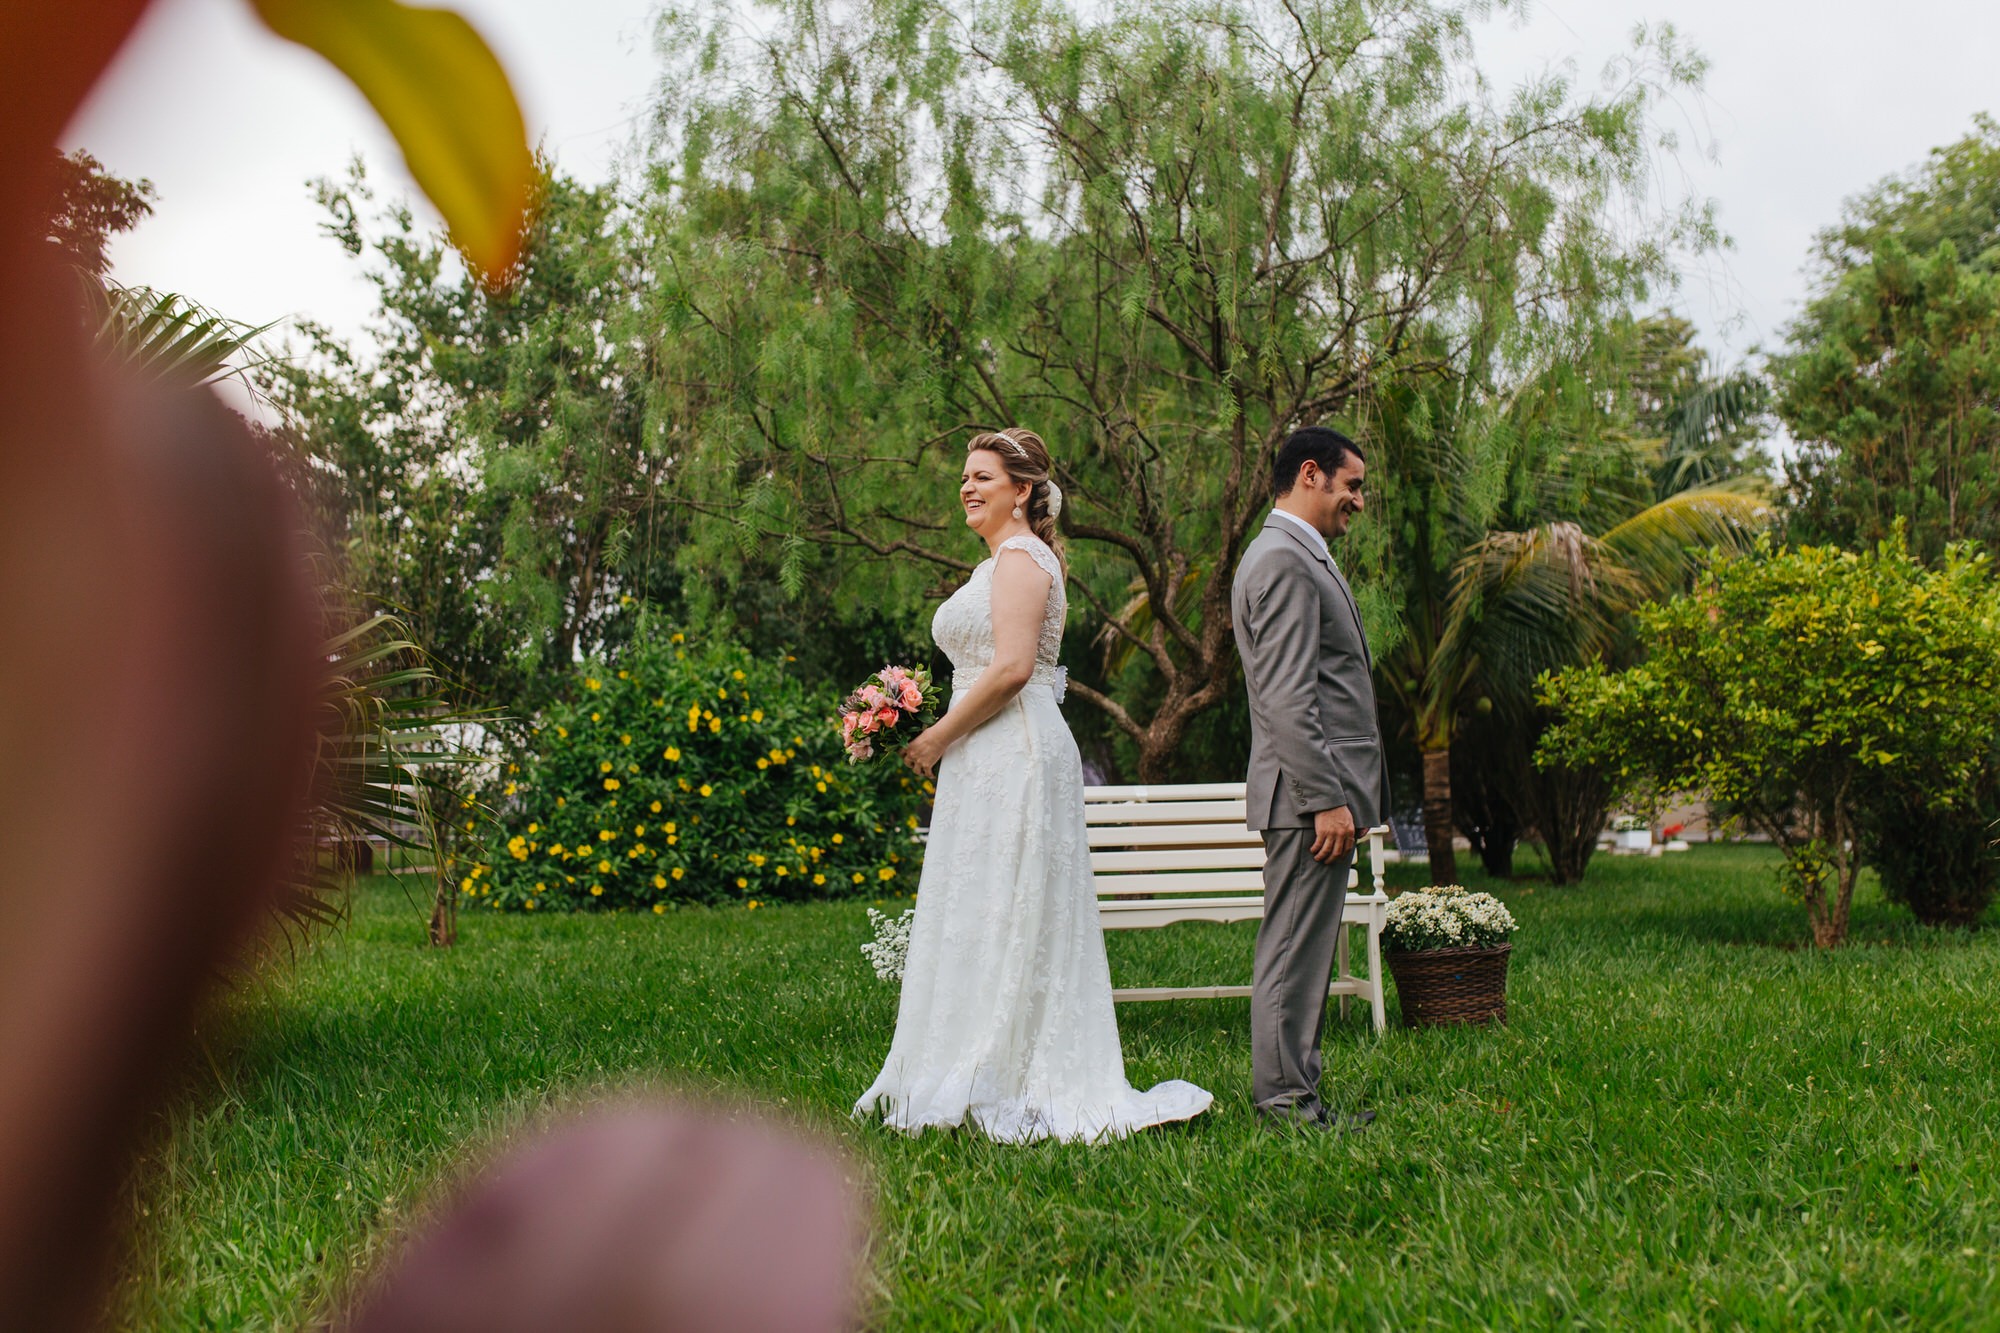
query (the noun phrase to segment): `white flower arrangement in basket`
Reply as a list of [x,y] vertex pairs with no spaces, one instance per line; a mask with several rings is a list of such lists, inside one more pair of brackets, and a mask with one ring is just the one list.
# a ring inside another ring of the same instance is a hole
[[1458,885],[1404,891],[1388,905],[1382,939],[1384,949],[1405,952],[1453,948],[1492,948],[1507,943],[1517,924],[1504,904],[1486,892],[1473,893]]
[[904,972],[914,908],[912,907],[893,917],[871,907],[867,912],[874,938],[861,946],[861,951],[873,967],[879,980],[900,981]]

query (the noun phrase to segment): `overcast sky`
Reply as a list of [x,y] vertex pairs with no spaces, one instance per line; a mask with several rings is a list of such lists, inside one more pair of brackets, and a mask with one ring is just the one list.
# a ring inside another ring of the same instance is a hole
[[[1592,86],[1607,59],[1628,50],[1636,24],[1670,22],[1712,63],[1704,95],[1666,109],[1683,142],[1678,171],[1695,191],[1714,199],[1735,249],[1689,270],[1673,303],[1697,322],[1706,343],[1730,360],[1777,341],[1805,293],[1803,266],[1813,232],[1837,219],[1842,199],[1968,132],[1975,112],[2000,109],[2000,2],[1987,0],[1732,0],[1538,0],[1524,17],[1500,15],[1479,28],[1479,64],[1502,90],[1548,67],[1570,65]],[[119,175],[151,178],[159,192],[156,214],[112,248],[115,278],[185,293],[223,313],[257,323],[304,315],[355,335],[372,304],[356,265],[322,234],[306,181],[339,173],[357,152],[386,189],[412,194],[397,153],[357,94],[320,59],[271,37],[251,18],[246,0],[159,0],[107,80],[67,134],[66,146],[87,148]],[[508,67],[535,133],[569,174],[603,180],[630,151],[652,76],[650,0],[459,0]]]

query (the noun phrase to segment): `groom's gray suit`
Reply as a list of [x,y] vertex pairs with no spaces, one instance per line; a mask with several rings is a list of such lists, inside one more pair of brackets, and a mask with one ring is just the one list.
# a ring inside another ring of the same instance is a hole
[[1317,1112],[1321,1029],[1353,852],[1328,865],[1311,858],[1315,813],[1347,806],[1358,834],[1381,822],[1388,806],[1388,789],[1365,634],[1351,591],[1331,558],[1289,519],[1273,515],[1248,547],[1236,571],[1231,598],[1235,637],[1245,672],[1251,715],[1251,751],[1247,777],[1247,826],[1265,841],[1265,914],[1257,938],[1252,998],[1253,1098],[1259,1110],[1305,1115]]

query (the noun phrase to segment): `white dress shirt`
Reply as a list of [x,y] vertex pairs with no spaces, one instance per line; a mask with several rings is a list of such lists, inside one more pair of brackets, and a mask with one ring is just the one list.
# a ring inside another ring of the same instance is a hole
[[1274,517],[1286,521],[1308,536],[1310,543],[1331,563],[1335,563],[1326,540],[1320,532],[1305,520],[1279,508],[1274,507],[1270,514]]

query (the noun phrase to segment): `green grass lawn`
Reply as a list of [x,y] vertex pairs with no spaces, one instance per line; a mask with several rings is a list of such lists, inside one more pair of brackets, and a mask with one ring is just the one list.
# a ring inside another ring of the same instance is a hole
[[[965,1132],[904,1139],[844,1119],[888,1047],[896,1000],[859,956],[865,904],[567,919],[470,914],[455,951],[422,948],[422,909],[382,880],[363,886],[352,924],[233,1007],[211,1040],[219,1066],[192,1107],[174,1114],[134,1187],[141,1229],[118,1302],[122,1325],[173,1330],[284,1327],[312,1318],[345,1273],[393,1242],[458,1159],[549,1104],[642,1083],[752,1098],[816,1125],[866,1164],[876,1194],[875,1322],[890,1328],[1999,1327],[2000,932],[1943,935],[1918,928],[1864,885],[1850,947],[1830,957],[1811,951],[1802,912],[1777,897],[1769,850],[1732,845],[1655,860],[1597,858],[1586,886],[1496,885],[1519,918],[1506,1029],[1368,1033],[1364,1007],[1326,1033],[1330,1099],[1379,1107],[1380,1123],[1362,1137],[1273,1133],[1251,1118],[1246,1001],[1124,1005],[1119,1015],[1132,1082],[1187,1076],[1218,1094],[1210,1115],[1106,1146],[997,1147]],[[1191,925],[1111,937],[1114,977],[1123,985],[1248,978],[1253,928]]]

